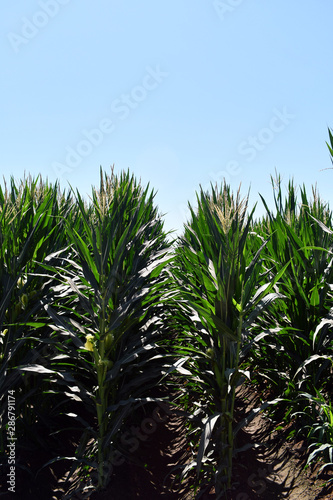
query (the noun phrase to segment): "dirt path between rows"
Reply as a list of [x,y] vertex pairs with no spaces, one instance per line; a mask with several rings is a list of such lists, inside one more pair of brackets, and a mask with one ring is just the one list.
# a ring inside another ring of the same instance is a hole
[[[7,497],[20,499],[60,500],[67,498],[93,500],[157,500],[161,498],[165,500],[193,500],[197,498],[193,491],[193,475],[181,484],[173,482],[176,473],[174,467],[191,462],[192,456],[186,437],[186,429],[184,419],[174,414],[170,414],[160,422],[140,441],[138,449],[132,455],[132,460],[114,468],[111,482],[105,491],[83,495],[70,489],[64,481],[64,465],[53,464],[39,474],[37,480],[32,479],[32,474],[18,475],[18,493]],[[329,471],[317,478],[318,466],[304,470],[307,458],[306,443],[300,440],[286,440],[291,430],[286,427],[276,432],[276,425],[262,413],[238,434],[238,446],[252,443],[253,447],[241,453],[234,459],[233,482],[233,489],[228,493],[227,500],[278,500],[282,499],[295,500],[333,500],[333,482],[325,486],[329,478],[333,478],[333,470]],[[245,388],[236,396],[239,415],[247,414],[252,408],[257,407],[257,395]],[[46,452],[36,453],[22,454],[20,460],[32,472],[37,471],[48,458]],[[150,418],[154,412],[154,407],[149,407],[144,410],[144,414],[135,416],[131,423],[136,429],[145,418]],[[202,494],[200,500],[214,500],[216,496],[213,489]]]
[[[282,499],[295,500],[333,500],[333,485],[324,488],[324,484],[333,475],[332,471],[316,477],[320,466],[305,469],[307,458],[307,449],[305,441],[298,439],[287,439],[292,426],[283,426],[283,422],[278,426],[283,428],[276,431],[277,425],[261,412],[240,434],[241,444],[253,443],[253,448],[239,454],[234,461],[234,474],[235,488],[230,496],[230,500]],[[252,409],[260,406],[257,395],[245,388],[239,391],[238,397],[242,402],[242,410],[246,416]]]
[[[249,443],[257,445],[238,455],[234,462],[233,490],[228,493],[228,500],[286,499],[291,500],[333,500],[333,484],[325,487],[325,483],[333,475],[333,471],[317,477],[318,466],[304,470],[307,458],[306,442],[299,440],[285,440],[290,430],[286,427],[280,431],[275,430],[277,426],[261,413],[239,434],[239,446]],[[92,495],[90,500],[117,500],[132,499],[157,500],[162,497],[166,500],[192,500],[196,498],[191,487],[193,483],[190,478],[180,486],[172,485],[173,467],[191,461],[191,455],[186,440],[186,433],[184,421],[176,415],[169,415],[167,422],[157,428],[155,433],[138,449],[138,457],[148,466],[144,469],[134,465],[127,465],[117,472],[118,477],[106,492]],[[258,405],[257,396],[246,388],[238,393],[239,405],[245,414]],[[203,495],[201,500],[214,500],[216,496],[213,489]]]

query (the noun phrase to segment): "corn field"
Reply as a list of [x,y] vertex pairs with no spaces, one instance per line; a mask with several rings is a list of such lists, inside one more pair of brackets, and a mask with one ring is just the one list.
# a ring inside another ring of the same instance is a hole
[[[261,196],[266,215],[255,220],[255,207],[249,211],[248,197],[232,191],[226,183],[197,193],[197,206],[189,206],[190,216],[181,236],[171,241],[154,201],[154,193],[125,171],[118,175],[112,170],[110,175],[101,170],[99,188],[92,188],[90,200],[84,200],[78,191],[61,191],[59,185],[28,177],[0,188],[0,405],[1,427],[0,441],[1,471],[6,474],[9,461],[8,434],[14,427],[17,440],[16,468],[21,468],[19,447],[32,452],[42,448],[46,454],[45,466],[59,461],[67,463],[67,479],[71,486],[68,496],[104,490],[114,478],[114,454],[130,463],[132,455],[119,439],[129,418],[139,409],[154,401],[168,404],[180,415],[185,416],[192,459],[177,466],[178,480],[192,476],[194,496],[215,487],[216,498],[228,498],[233,482],[233,462],[239,451],[238,434],[256,416],[263,413],[293,425],[293,433],[303,434],[308,446],[308,463],[320,461],[323,470],[333,466],[332,352],[333,344],[333,245],[332,212],[314,187],[309,198],[304,186],[298,187],[291,180],[284,196],[281,177],[272,178],[275,207],[269,208]],[[262,393],[260,406],[241,416],[237,410],[240,388],[245,386]],[[57,442],[72,432],[73,447],[68,455],[59,454]],[[15,420],[9,418],[9,395],[15,395]],[[42,436],[33,431],[38,423],[46,430]],[[333,138],[330,132],[330,150],[333,158]]]

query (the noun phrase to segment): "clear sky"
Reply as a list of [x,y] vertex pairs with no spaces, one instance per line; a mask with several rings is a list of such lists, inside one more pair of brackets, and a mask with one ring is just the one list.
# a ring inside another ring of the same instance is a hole
[[59,177],[62,187],[76,186],[83,195],[99,184],[99,166],[107,169],[114,163],[116,171],[128,169],[157,191],[156,200],[161,212],[165,213],[165,228],[180,230],[187,217],[187,202],[195,203],[195,191],[225,178],[235,191],[241,182],[244,196],[251,188],[250,205],[258,201],[257,217],[264,213],[258,192],[265,197],[272,208],[270,178],[277,169],[286,185],[290,177],[309,188],[316,183],[321,197],[333,205],[332,192],[333,170],[321,170],[332,166],[326,144],[329,127],[333,127],[332,66],[333,34],[333,0],[278,0],[200,0],[125,0],[16,0],[1,3],[1,26],[0,133],[1,141],[0,176],[22,178],[25,171],[35,175],[41,173],[52,181]]

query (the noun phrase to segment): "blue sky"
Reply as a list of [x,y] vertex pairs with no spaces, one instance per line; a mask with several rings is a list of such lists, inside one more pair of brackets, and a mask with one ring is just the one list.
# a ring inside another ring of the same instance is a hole
[[114,163],[116,172],[128,169],[157,191],[156,202],[165,216],[165,228],[180,230],[186,220],[188,200],[195,205],[195,191],[225,178],[235,191],[241,182],[243,196],[250,190],[250,206],[258,200],[257,217],[264,213],[258,193],[262,194],[273,209],[270,179],[277,169],[286,185],[290,177],[310,189],[316,182],[321,197],[333,205],[331,185],[333,178],[331,164],[326,144],[328,138],[327,127],[333,127],[332,72],[333,33],[332,29],[333,5],[331,0],[308,1],[226,0],[115,1],[111,0],[15,0],[1,5],[1,72],[0,129],[1,143],[0,176],[22,178],[25,171],[35,175],[41,173],[52,181],[59,177],[62,188],[69,183],[83,194],[89,193],[92,185],[98,185],[100,164],[106,170]]

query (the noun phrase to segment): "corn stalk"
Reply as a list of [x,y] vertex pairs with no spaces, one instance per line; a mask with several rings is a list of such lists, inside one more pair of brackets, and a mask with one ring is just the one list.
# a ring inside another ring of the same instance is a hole
[[234,197],[228,185],[224,184],[221,189],[213,188],[211,193],[200,192],[197,212],[190,205],[191,219],[177,248],[178,266],[176,271],[183,296],[187,301],[192,318],[187,341],[191,342],[190,348],[182,343],[182,351],[190,354],[189,369],[193,376],[191,384],[193,391],[200,399],[201,414],[204,422],[196,463],[198,475],[203,464],[211,461],[207,452],[209,443],[212,437],[216,463],[215,488],[218,495],[222,495],[231,487],[232,467],[232,460],[234,452],[234,427],[235,390],[244,377],[248,377],[249,373],[243,371],[240,365],[242,349],[247,337],[244,321],[248,320],[248,327],[268,304],[280,296],[277,292],[269,294],[276,281],[259,288],[261,266],[260,253],[266,243],[265,241],[254,255],[249,249],[250,223],[253,212],[246,218],[247,199],[241,201],[239,193]]
[[[115,451],[117,435],[126,417],[135,405],[139,405],[148,400],[143,393],[162,376],[162,357],[159,345],[167,326],[166,315],[170,277],[164,270],[170,258],[162,223],[153,204],[154,194],[141,187],[129,173],[108,176],[101,171],[100,190],[93,188],[91,204],[85,204],[78,191],[76,197],[81,222],[79,229],[65,219],[67,240],[71,244],[54,258],[52,264],[40,263],[44,270],[52,276],[57,285],[53,287],[52,300],[44,301],[44,307],[49,317],[49,324],[53,331],[52,339],[59,353],[50,358],[45,369],[38,366],[21,366],[20,370],[51,374],[53,381],[58,383],[64,395],[83,406],[80,412],[68,412],[69,416],[85,427],[77,455],[73,457],[74,464],[88,465],[96,470],[97,487],[102,490],[109,482],[112,471],[112,455]],[[97,429],[92,418],[85,422],[81,416],[84,410],[97,418]],[[87,443],[92,436],[93,442]]]

